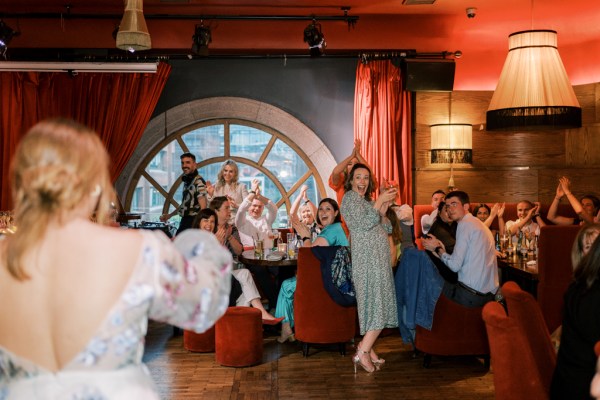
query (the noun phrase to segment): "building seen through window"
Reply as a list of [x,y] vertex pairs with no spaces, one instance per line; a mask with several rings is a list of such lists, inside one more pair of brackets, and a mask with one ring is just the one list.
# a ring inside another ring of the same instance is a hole
[[[216,185],[217,175],[223,162],[228,159],[235,160],[239,168],[239,182],[243,183],[249,188],[253,179],[259,179],[263,194],[278,205],[278,213],[274,226],[285,228],[288,224],[288,216],[291,203],[298,195],[300,187],[305,184],[309,187],[308,196],[316,204],[325,194],[322,180],[306,154],[289,138],[280,133],[259,124],[236,120],[219,120],[205,122],[170,136],[171,142],[161,143],[151,154],[150,159],[138,173],[139,179],[129,190],[129,210],[134,213],[142,213],[144,221],[158,222],[161,214],[172,211],[181,203],[182,189],[180,155],[187,151],[195,154],[199,173],[206,180]],[[171,218],[171,223],[178,224],[179,216]]]

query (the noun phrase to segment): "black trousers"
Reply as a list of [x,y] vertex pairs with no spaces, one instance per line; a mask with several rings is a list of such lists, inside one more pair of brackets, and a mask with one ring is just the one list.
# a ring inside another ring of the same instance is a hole
[[445,296],[451,300],[466,307],[475,308],[482,307],[488,302],[495,300],[495,294],[489,293],[484,294],[477,292],[477,293],[472,289],[468,289],[457,283],[452,283],[445,281],[442,291]]

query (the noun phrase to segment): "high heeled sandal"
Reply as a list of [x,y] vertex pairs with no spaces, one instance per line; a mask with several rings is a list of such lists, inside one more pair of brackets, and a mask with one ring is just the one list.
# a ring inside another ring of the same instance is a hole
[[291,343],[295,342],[295,336],[293,332],[290,333],[284,336],[281,336],[276,339],[278,343],[284,344],[287,340],[288,341]]
[[[379,370],[382,365],[385,364],[385,359],[381,358],[375,354],[373,350],[371,349],[369,353],[370,353],[370,355],[371,361],[376,369],[377,370]],[[362,343],[363,342],[359,342],[357,346],[357,348],[361,348],[360,347]],[[373,358],[372,356],[374,355],[378,357],[377,358]]]
[[361,354],[368,354],[369,356],[367,358],[370,362],[370,351],[364,351],[357,347],[356,352],[352,359],[354,367],[354,372],[356,375],[357,371],[357,366],[360,365],[366,372],[370,373],[375,372],[376,368],[373,364],[370,368],[367,364],[363,363],[360,357]]

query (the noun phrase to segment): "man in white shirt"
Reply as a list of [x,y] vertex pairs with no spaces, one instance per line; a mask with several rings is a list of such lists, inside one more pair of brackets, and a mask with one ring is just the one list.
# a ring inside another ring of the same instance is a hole
[[[242,238],[244,246],[254,246],[254,240],[258,239],[264,241],[264,248],[271,248],[267,242],[271,239],[267,238],[277,215],[277,207],[272,201],[262,195],[260,191],[259,181],[254,179],[251,185],[251,189],[248,196],[244,199],[239,208],[235,218],[235,224],[239,231],[246,236]],[[266,216],[262,213],[266,207]]]
[[[235,219],[235,224],[240,233],[244,234],[242,241],[245,246],[254,246],[253,241],[258,239],[263,241],[263,248],[270,249],[273,244],[272,239],[269,239],[269,233],[276,218],[277,214],[277,207],[272,201],[262,195],[260,190],[259,181],[255,178],[252,182],[249,194],[243,201],[239,207]],[[253,273],[256,283],[262,290],[269,303],[269,308],[275,308],[278,291],[278,284],[274,278],[278,273],[278,268],[272,268],[269,271],[265,266],[247,265],[247,268]],[[266,215],[262,214],[266,208]]]
[[458,273],[458,283],[444,282],[443,292],[446,297],[460,304],[470,307],[480,307],[489,301],[493,301],[499,286],[497,263],[494,239],[490,230],[478,219],[470,213],[469,196],[463,191],[452,191],[446,197],[445,202],[450,219],[457,222],[456,243],[452,255],[446,253],[444,246],[439,240],[432,236],[422,240],[424,248],[434,253],[452,270]]
[[444,201],[445,196],[445,192],[441,190],[438,190],[433,193],[431,198],[432,200],[431,204],[434,209],[431,214],[424,214],[421,218],[421,226],[423,234],[427,234],[436,217],[438,213],[438,207],[440,202]]

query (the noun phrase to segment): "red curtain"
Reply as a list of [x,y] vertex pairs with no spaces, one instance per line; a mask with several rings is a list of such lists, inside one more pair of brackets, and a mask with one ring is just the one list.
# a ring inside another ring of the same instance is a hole
[[379,61],[371,61],[365,65],[359,61],[356,74],[354,118],[354,137],[362,141],[361,153],[372,168],[374,176],[381,182],[384,178],[399,184],[401,204],[405,203],[412,204],[412,155],[411,132],[411,94],[403,89],[403,85],[399,68],[393,65],[389,59]]
[[9,182],[9,166],[17,144],[26,131],[39,121],[51,117],[68,117],[88,126],[98,132],[111,157],[110,171],[113,181],[117,179],[136,147],[148,123],[172,69],[168,64],[160,63],[156,74],[128,73],[80,73],[75,76],[61,72],[50,73],[42,72],[0,72],[0,150],[2,171],[0,175],[0,210],[9,210],[12,206]]

